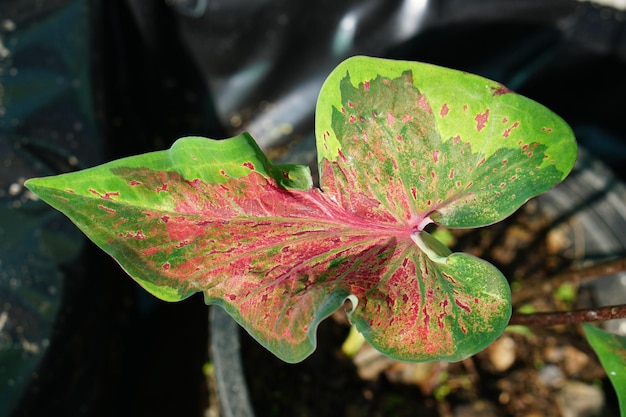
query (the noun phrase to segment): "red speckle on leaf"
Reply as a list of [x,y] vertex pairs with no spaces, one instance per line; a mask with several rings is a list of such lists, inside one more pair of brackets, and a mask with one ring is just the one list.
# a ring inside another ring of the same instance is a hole
[[142,182],[135,180],[131,180],[128,184],[131,186],[141,185],[142,183]]
[[125,238],[131,238],[141,240],[147,239],[142,230],[138,230],[136,233],[128,232],[124,235],[120,234],[119,236],[121,237],[123,236]]
[[505,94],[511,93],[513,92],[506,87],[502,85],[497,86],[499,87],[491,87],[493,96],[497,96]]
[[450,179],[453,179],[454,178],[454,174],[455,170],[453,167],[450,171],[449,176]]
[[159,193],[163,191],[166,192],[168,191],[168,184],[166,183],[164,183],[156,189],[157,193]]
[[486,109],[484,113],[478,113],[476,116],[474,120],[476,121],[477,125],[477,131],[480,132],[486,125],[488,121],[490,110]]
[[459,142],[461,139],[460,135],[458,135],[453,138],[453,143],[455,144],[459,143]]
[[462,332],[465,334],[467,334],[467,329],[464,327],[466,326],[462,326],[460,327]]
[[470,306],[462,302],[457,299],[455,299],[455,304],[464,310],[469,313],[471,313],[471,309]]
[[396,137],[397,140],[401,142],[403,141],[403,138],[401,134],[398,134]]
[[439,307],[443,310],[442,311],[437,317],[438,322],[438,326],[443,329],[444,328],[444,324],[443,319],[448,314],[446,310],[447,307],[449,303],[447,299],[444,299],[443,301],[439,303]]
[[529,145],[528,144],[524,144],[526,145],[523,145],[521,149],[524,150],[528,149]]
[[439,160],[439,156],[440,152],[439,150],[433,150],[432,155],[434,161],[436,164]]
[[402,116],[402,122],[405,124],[411,122],[413,119],[413,117],[409,114],[408,113]]
[[541,130],[550,133],[553,131],[551,128],[542,127]]
[[415,187],[412,187],[411,190],[412,195],[414,200],[417,200],[417,191]]
[[425,305],[422,310],[422,313],[424,317],[423,320],[425,326],[428,327],[429,325],[430,320],[430,316],[426,307]]
[[255,169],[254,165],[250,162],[244,162],[242,165],[247,168],[251,170],[254,170]]
[[463,109],[465,112],[468,108],[468,106],[467,105],[463,105]]
[[508,122],[508,118],[507,117],[503,117],[502,122],[503,123],[507,123]]
[[116,210],[106,207],[102,205],[98,205],[98,208],[110,213],[114,214],[117,213]]
[[352,102],[348,102],[347,105],[348,103],[348,107],[353,108],[355,107],[355,104]]
[[420,181],[425,182],[426,180],[426,178],[424,176],[420,175],[419,177]]
[[350,115],[349,119],[349,123],[353,124],[354,123],[358,120],[357,119],[355,115]]
[[447,103],[444,103],[440,111],[440,116],[443,117],[447,116],[449,112],[449,107],[448,109]]
[[455,284],[457,283],[455,279],[450,275],[445,273],[443,273],[443,275],[447,280],[453,284]]
[[66,189],[65,191],[71,194],[75,194],[75,191],[71,189]]
[[108,200],[113,200],[112,197],[120,196],[120,194],[118,191],[112,192],[107,192],[104,194],[102,194],[93,189],[89,189],[88,191],[98,196],[103,199]]
[[231,300],[232,301],[233,301],[237,298],[235,294],[230,294],[226,293],[225,296]]
[[514,129],[520,125],[520,123],[518,122],[516,122],[504,131],[502,136],[504,137],[508,137],[513,129]]
[[481,166],[482,165],[486,162],[486,158],[482,158],[479,162],[477,166]]
[[533,152],[531,151],[527,153],[527,155],[528,157],[532,157],[533,156]]
[[436,177],[436,173],[433,171],[431,171],[431,177],[434,179]]
[[370,89],[370,81],[368,80],[364,82],[364,89],[365,91],[369,91]]
[[190,186],[199,190],[202,184],[202,183],[199,179],[195,179],[191,181],[187,180],[184,181]]
[[432,110],[425,95],[421,94],[418,97],[417,103],[416,103],[419,108],[426,111],[432,114]]
[[162,268],[166,271],[170,269],[171,265],[169,262],[167,262],[163,264]]

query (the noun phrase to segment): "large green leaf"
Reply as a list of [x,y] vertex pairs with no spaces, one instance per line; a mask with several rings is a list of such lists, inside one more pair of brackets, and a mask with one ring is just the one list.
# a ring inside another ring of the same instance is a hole
[[[138,283],[160,298],[174,302],[202,290],[208,303],[221,305],[264,346],[286,361],[300,361],[314,351],[317,324],[348,300],[353,304],[349,317],[369,342],[391,357],[406,360],[460,360],[484,348],[502,332],[510,317],[510,293],[506,280],[494,266],[467,254],[453,253],[422,229],[430,222],[459,227],[479,226],[502,219],[532,196],[553,186],[567,175],[575,160],[576,144],[567,125],[543,107],[486,79],[428,65],[360,57],[343,62],[331,75],[321,90],[317,111],[318,152],[320,156],[321,189],[313,188],[309,170],[298,166],[272,166],[248,134],[221,141],[193,137],[180,139],[169,150],[123,159],[77,173],[27,181],[28,188],[66,214],[96,243],[113,256]],[[442,88],[444,80],[456,87]]]
[[591,345],[598,356],[603,367],[617,394],[621,416],[626,416],[626,337],[613,334],[586,323],[584,323],[583,328],[588,341]]

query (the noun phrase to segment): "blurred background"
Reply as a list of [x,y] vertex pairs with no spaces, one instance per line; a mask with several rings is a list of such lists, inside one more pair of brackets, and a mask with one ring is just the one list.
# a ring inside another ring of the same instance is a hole
[[207,358],[207,313],[201,296],[176,304],[164,304],[143,293],[109,258],[91,245],[62,215],[36,199],[22,186],[26,178],[74,171],[128,155],[164,149],[181,136],[192,134],[224,139],[247,129],[274,160],[315,165],[314,108],[320,87],[327,74],[346,57],[359,54],[429,62],[487,76],[551,108],[573,126],[580,144],[623,179],[626,174],[626,1],[588,2],[573,0],[348,0],[344,1],[250,0],[47,0],[1,0],[0,5],[0,415],[200,415],[208,396],[201,365]]

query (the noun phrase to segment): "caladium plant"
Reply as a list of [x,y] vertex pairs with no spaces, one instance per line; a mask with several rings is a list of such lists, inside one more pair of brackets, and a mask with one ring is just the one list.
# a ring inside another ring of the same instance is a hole
[[563,120],[543,106],[483,77],[421,63],[353,56],[339,65],[324,83],[316,107],[316,131],[320,177],[317,189],[305,166],[272,164],[247,133],[223,141],[190,136],[177,140],[169,150],[125,158],[79,172],[27,181],[30,190],[73,220],[97,245],[114,257],[132,278],[154,295],[166,301],[178,301],[202,291],[208,304],[220,305],[260,343],[286,362],[298,362],[315,350],[317,324],[349,300],[349,319],[372,345],[388,356],[406,361],[460,360],[483,349],[502,333],[511,315],[510,289],[504,276],[488,262],[464,253],[453,253],[423,229],[432,223],[451,228],[480,227],[504,219],[530,198],[547,190],[565,178],[572,168],[578,151],[571,130]]

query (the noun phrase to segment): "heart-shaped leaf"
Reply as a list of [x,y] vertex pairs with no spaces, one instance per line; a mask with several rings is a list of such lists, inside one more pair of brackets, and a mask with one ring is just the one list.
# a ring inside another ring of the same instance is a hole
[[350,319],[369,342],[389,356],[404,360],[460,360],[484,348],[504,330],[510,315],[510,293],[506,280],[495,267],[470,255],[451,252],[422,229],[432,221],[451,227],[474,227],[503,219],[527,200],[563,179],[572,168],[577,149],[568,125],[547,109],[483,78],[424,64],[359,57],[346,60],[332,73],[322,88],[317,109],[318,152],[320,157],[321,189],[313,188],[309,172],[301,166],[272,166],[248,134],[221,141],[193,137],[178,140],[171,149],[120,160],[77,173],[28,181],[27,187],[70,217],[92,240],[117,259],[124,269],[147,290],[165,300],[176,301],[202,290],[208,303],[222,306],[263,345],[286,361],[295,362],[306,357],[314,350],[317,324],[348,300],[353,304]]

